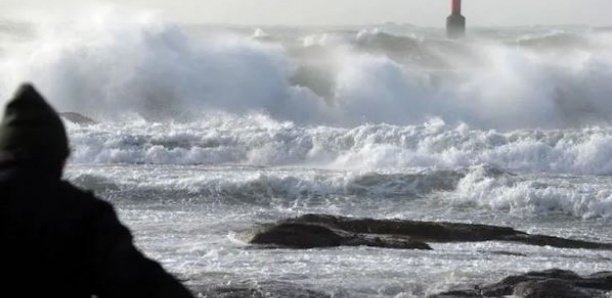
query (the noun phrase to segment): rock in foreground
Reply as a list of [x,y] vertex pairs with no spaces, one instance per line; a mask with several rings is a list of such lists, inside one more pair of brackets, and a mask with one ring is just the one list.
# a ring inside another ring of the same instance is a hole
[[510,296],[526,298],[603,298],[612,296],[612,272],[603,272],[583,277],[573,272],[555,269],[539,272],[532,272],[522,275],[510,276],[497,283],[483,286],[477,286],[469,289],[452,291],[429,297],[432,298],[456,298],[479,297],[501,297]]
[[513,242],[531,245],[556,247],[561,248],[572,248],[612,250],[612,244],[591,242],[541,235],[533,235],[507,227],[485,225],[439,222],[432,222],[401,220],[380,220],[364,218],[353,218],[337,216],[314,214],[310,214],[296,218],[283,220],[273,225],[265,227],[255,235],[250,242],[254,244],[273,245],[299,249],[320,247],[353,246],[361,245],[379,247],[409,249],[431,249],[425,242],[465,242],[498,241]]

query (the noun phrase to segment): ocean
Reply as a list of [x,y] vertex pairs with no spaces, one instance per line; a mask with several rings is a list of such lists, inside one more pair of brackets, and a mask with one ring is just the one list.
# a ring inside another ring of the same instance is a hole
[[422,297],[459,286],[494,282],[508,275],[552,268],[568,269],[583,274],[612,269],[612,252],[530,246],[498,242],[432,244],[433,252],[358,247],[300,250],[255,248],[247,243],[257,225],[310,213],[389,219],[402,219],[503,225],[533,233],[612,243],[612,29],[581,26],[472,28],[465,39],[448,41],[442,28],[425,28],[402,24],[322,27],[185,25],[163,22],[151,17],[130,19],[105,16],[67,23],[0,22],[0,104],[6,101],[21,81],[32,81],[60,112],[78,112],[98,121],[86,126],[66,121],[73,151],[65,178],[113,203],[142,251],[192,286],[281,283],[327,293],[336,297]]

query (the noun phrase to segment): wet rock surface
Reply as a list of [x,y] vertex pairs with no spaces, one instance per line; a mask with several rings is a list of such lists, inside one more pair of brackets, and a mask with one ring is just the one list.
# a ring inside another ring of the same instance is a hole
[[411,249],[430,249],[426,242],[468,242],[497,241],[512,242],[538,246],[548,246],[560,248],[574,248],[608,250],[612,250],[612,244],[592,242],[541,235],[535,235],[505,227],[487,225],[403,220],[380,220],[365,218],[355,218],[316,214],[309,214],[300,217],[284,220],[272,225],[265,226],[249,241],[253,244],[274,245],[299,249],[320,247],[353,246],[359,245],[390,248]]
[[354,233],[328,227],[324,225],[304,223],[298,223],[286,222],[266,228],[261,232],[255,235],[250,242],[253,244],[258,244],[299,249],[319,248],[343,246],[364,246],[399,249],[419,249],[430,250],[430,246],[425,243],[400,236],[381,235]]
[[571,271],[556,269],[537,272],[531,272],[521,275],[510,276],[497,283],[483,286],[475,286],[471,288],[451,291],[437,295],[431,296],[429,298],[455,298],[478,297],[501,297],[510,296],[527,298],[603,298],[612,296],[612,272],[602,272],[583,277]]

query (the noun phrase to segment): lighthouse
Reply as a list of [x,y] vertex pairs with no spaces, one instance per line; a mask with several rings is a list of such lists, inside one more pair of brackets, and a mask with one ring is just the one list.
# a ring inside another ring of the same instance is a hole
[[452,38],[460,38],[465,36],[466,26],[466,19],[461,13],[461,0],[451,0],[452,6],[452,11],[451,15],[447,19],[447,37]]

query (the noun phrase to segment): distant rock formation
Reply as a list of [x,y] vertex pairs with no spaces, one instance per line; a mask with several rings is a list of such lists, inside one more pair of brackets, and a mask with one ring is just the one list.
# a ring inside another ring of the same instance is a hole
[[316,214],[310,214],[296,218],[283,220],[275,224],[263,227],[249,242],[253,244],[273,245],[299,249],[320,247],[351,246],[360,245],[378,247],[408,249],[431,249],[425,242],[466,242],[499,241],[512,242],[540,246],[548,246],[560,248],[576,248],[606,250],[612,250],[612,244],[591,242],[541,235],[533,235],[507,227],[503,227],[486,225],[402,220],[380,220],[365,218],[354,218]]
[[58,114],[64,119],[72,123],[78,124],[81,125],[90,125],[98,123],[98,122],[81,114],[73,112],[67,112]]
[[612,293],[612,272],[602,272],[583,277],[571,271],[554,269],[538,272],[530,272],[526,274],[513,276],[508,277],[497,283],[483,286],[476,286],[468,289],[451,291],[436,295],[430,296],[430,298],[457,298],[480,297],[509,297],[507,296],[526,298],[602,298],[610,297]]

